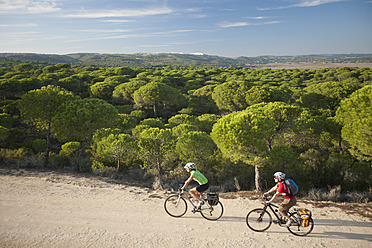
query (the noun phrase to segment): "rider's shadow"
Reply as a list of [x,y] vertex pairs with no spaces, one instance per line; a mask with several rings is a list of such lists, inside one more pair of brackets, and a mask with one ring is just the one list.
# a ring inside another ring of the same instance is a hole
[[229,216],[223,216],[217,221],[236,222],[241,222],[245,223],[246,219],[246,217]]
[[[368,222],[347,221],[343,220],[318,219],[317,219],[314,219],[314,229],[311,235],[308,236],[325,238],[342,239],[347,239],[364,240],[372,242],[372,223]],[[367,234],[358,233],[357,229],[353,230],[353,227],[357,228],[364,228],[371,229],[368,231],[363,231]],[[325,228],[324,232],[319,231],[316,227],[318,226],[323,226],[319,228]],[[340,231],[340,227],[348,227],[344,232]]]
[[364,227],[371,228],[372,230],[372,224],[371,222],[367,222],[349,221],[343,220],[325,219],[317,219],[316,217],[312,216],[313,217],[315,226],[317,225],[328,226],[332,226],[341,227],[339,226],[346,227],[344,226],[353,227]]

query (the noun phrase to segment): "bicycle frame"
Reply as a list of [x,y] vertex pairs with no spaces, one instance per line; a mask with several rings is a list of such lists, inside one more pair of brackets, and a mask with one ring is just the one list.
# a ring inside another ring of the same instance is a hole
[[[295,211],[287,211],[291,221],[287,226],[287,219],[284,223],[284,218],[278,214],[277,214],[276,210],[277,206],[269,202],[267,196],[265,196],[265,202],[263,208],[257,208],[252,210],[247,214],[246,219],[246,223],[250,229],[257,232],[261,232],[265,231],[270,227],[272,223],[277,224],[282,227],[286,226],[289,231],[293,234],[297,236],[305,236],[310,233],[313,229],[314,223],[311,217],[308,220],[308,224],[304,226],[301,225],[301,219],[297,216],[298,214],[296,209],[292,209]],[[279,221],[273,220],[272,214],[270,214],[270,210],[277,217],[275,218]]]
[[[269,208],[278,221],[278,224],[281,225],[282,223],[281,224],[282,218],[281,220],[282,216],[279,217],[278,214],[280,212],[276,212],[274,209],[274,208],[277,209],[280,207],[274,204],[270,203],[265,203],[264,207],[263,208],[266,212],[267,208]],[[265,201],[267,202],[268,200],[267,196],[265,196]]]
[[271,203],[267,203],[269,204],[265,204],[265,206],[263,208],[266,212],[268,208],[269,208],[278,221],[279,226],[280,225],[283,223],[281,223],[282,219],[281,218],[282,216],[279,217],[278,214],[280,212],[276,212],[275,209],[277,209],[280,207]]
[[191,194],[180,189],[178,193],[171,195],[165,200],[164,205],[165,210],[170,216],[175,217],[182,217],[186,213],[187,209],[187,202],[186,197],[190,203],[193,207],[192,212],[194,213],[199,212],[205,219],[214,221],[219,219],[223,213],[223,207],[222,203],[218,200],[217,204],[212,206],[208,201],[208,198],[204,198],[202,193],[199,197],[205,202],[200,207],[193,203],[191,199]]
[[[196,207],[197,207],[191,200],[191,198],[193,198],[191,194],[189,192],[185,191],[181,192],[183,191],[179,192],[179,197],[183,197],[185,199],[186,197],[189,203],[190,201],[190,203],[194,208],[193,212],[194,212]],[[204,201],[205,204],[208,204],[209,207],[208,201],[207,203],[206,199],[203,198],[203,193],[202,194],[201,192],[200,199]]]

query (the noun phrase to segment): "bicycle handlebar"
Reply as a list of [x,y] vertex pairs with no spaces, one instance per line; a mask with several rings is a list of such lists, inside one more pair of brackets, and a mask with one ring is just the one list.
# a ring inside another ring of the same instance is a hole
[[178,190],[180,194],[183,194],[185,192],[182,188],[184,184],[179,184],[179,186]]
[[263,197],[265,201],[264,204],[265,205],[272,206],[278,208],[278,206],[270,202],[269,201],[268,194],[264,194],[264,197]]
[[265,205],[271,205],[271,203],[270,203],[268,198],[268,194],[265,193],[263,199],[264,197],[265,203]]

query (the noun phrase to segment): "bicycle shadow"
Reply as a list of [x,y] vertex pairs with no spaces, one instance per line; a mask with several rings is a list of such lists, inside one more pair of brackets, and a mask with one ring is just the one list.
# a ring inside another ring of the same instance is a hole
[[318,233],[316,232],[308,235],[310,236],[308,237],[319,238],[337,239],[340,240],[344,239],[353,240],[364,240],[370,242],[372,242],[372,235],[368,234],[362,234],[346,232],[327,232],[327,231],[323,233]]
[[[362,222],[341,220],[327,219],[314,219],[314,228],[312,232],[305,237],[314,238],[319,238],[344,240],[362,240],[372,242],[372,222]],[[268,233],[276,233],[280,232],[287,233],[287,228],[274,225],[275,226],[282,229],[272,229],[265,231]],[[245,217],[230,217],[226,217],[226,221],[234,221],[238,222],[245,221]],[[365,233],[365,234],[357,232],[360,231],[356,228],[363,228]],[[341,231],[341,227],[347,227],[347,230]],[[321,230],[324,229],[324,231]]]
[[364,222],[348,221],[344,220],[326,219],[315,219],[317,218],[313,219],[315,225],[330,226],[341,226],[346,227],[344,226],[351,227],[364,227],[371,228],[372,230],[372,223],[370,222]]
[[[245,223],[246,219],[245,217],[228,216],[224,216],[224,215],[219,219],[216,221],[221,222],[232,222]],[[195,214],[197,215],[185,215],[181,217],[184,219],[203,219],[202,216]]]
[[246,222],[246,218],[245,217],[229,216],[222,216],[219,220],[219,221],[226,222],[240,222],[244,223]]
[[[317,238],[340,239],[363,240],[367,241],[372,242],[372,227],[372,223],[368,222],[364,222],[348,221],[342,220],[320,219],[314,219],[314,229],[311,235],[308,236]],[[357,233],[358,229],[353,230],[353,228],[365,228],[370,229],[369,234],[365,234]],[[340,231],[340,227],[348,227],[348,231]],[[318,230],[317,227],[322,228],[327,228],[323,232],[319,232],[319,228]]]

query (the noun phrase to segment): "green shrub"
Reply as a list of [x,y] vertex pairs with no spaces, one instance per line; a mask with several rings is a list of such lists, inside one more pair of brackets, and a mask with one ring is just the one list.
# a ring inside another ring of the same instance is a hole
[[96,175],[107,176],[114,173],[117,173],[116,169],[113,167],[106,166],[102,163],[97,161],[93,161],[91,168],[92,168],[92,172]]
[[81,149],[81,143],[79,142],[67,142],[61,146],[62,149],[59,154],[62,155],[70,157],[75,155],[79,153]]
[[15,150],[11,149],[2,148],[1,150],[0,148],[0,157],[3,161],[11,163],[16,163],[14,162],[20,161],[26,157],[29,153],[25,148],[13,149]]
[[47,141],[44,139],[37,139],[33,140],[31,145],[32,149],[35,153],[40,153],[45,151],[47,146]]
[[341,186],[337,186],[329,189],[316,189],[314,188],[308,191],[308,198],[311,200],[318,201],[322,201],[343,202],[364,203],[368,203],[372,201],[372,195],[370,191],[366,192],[359,192],[355,191],[344,193],[341,192]]

